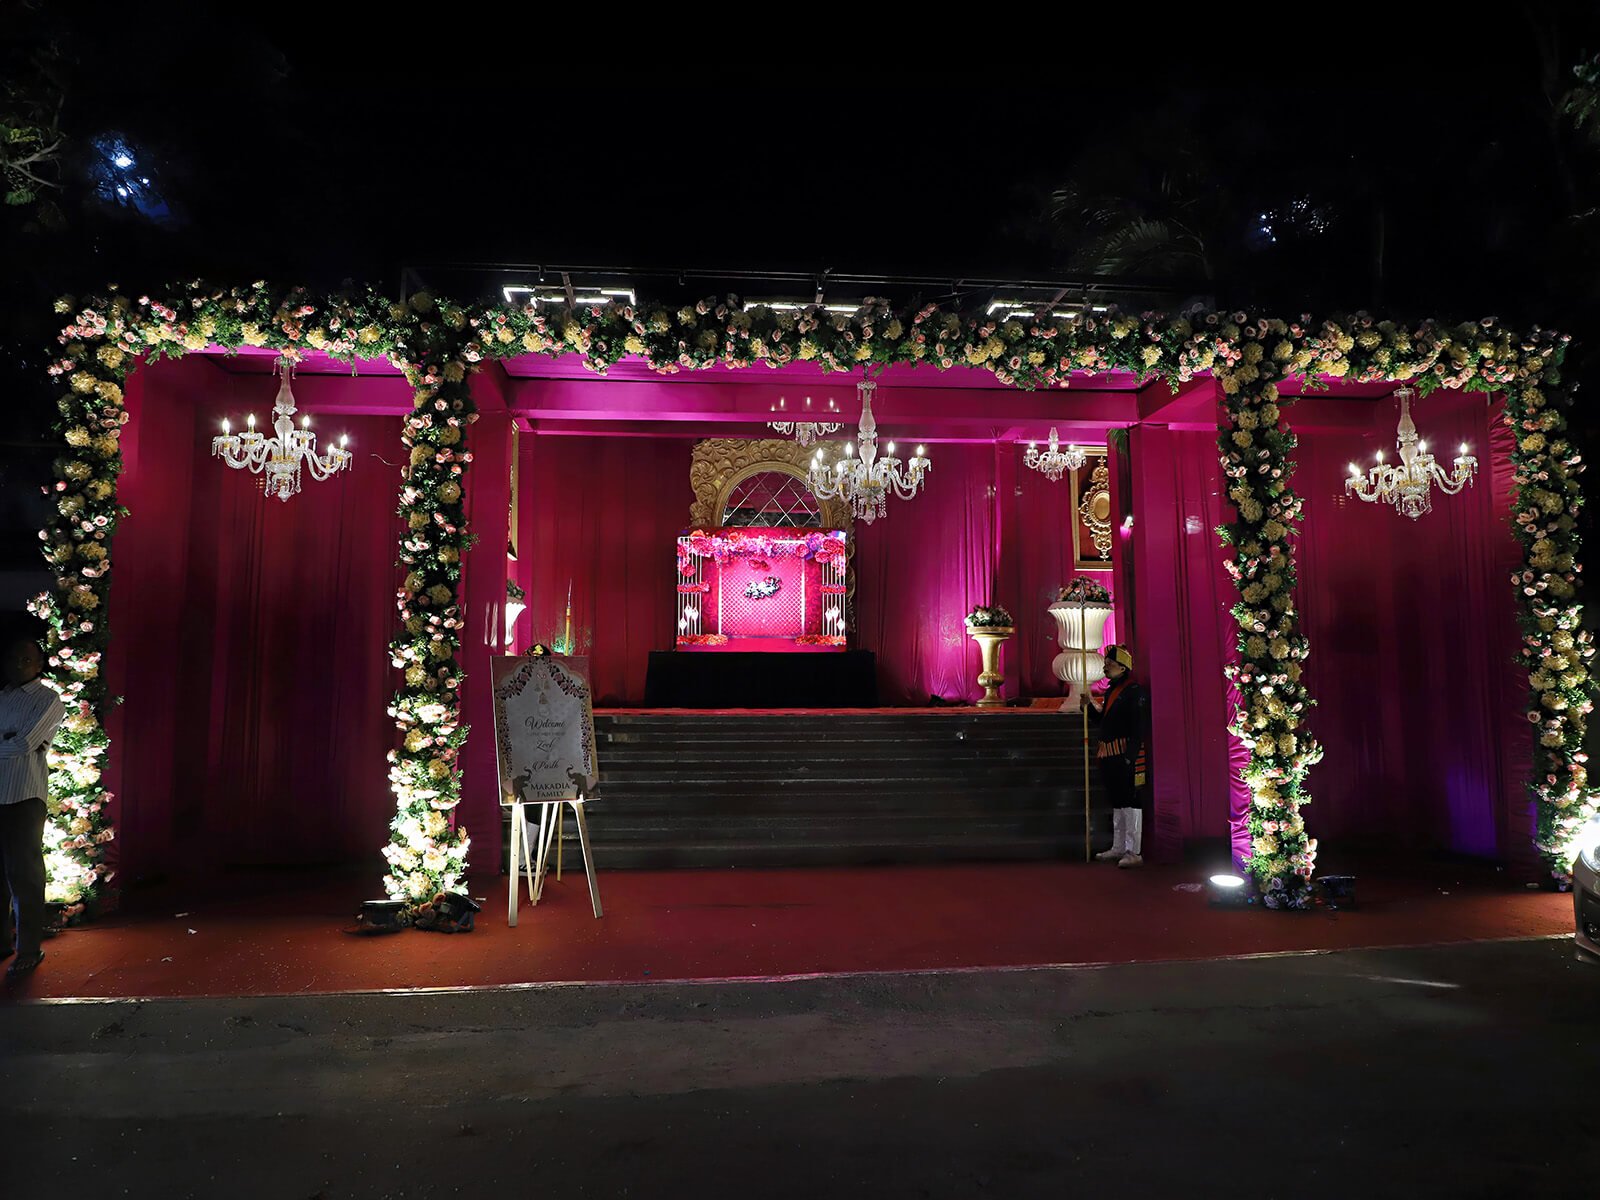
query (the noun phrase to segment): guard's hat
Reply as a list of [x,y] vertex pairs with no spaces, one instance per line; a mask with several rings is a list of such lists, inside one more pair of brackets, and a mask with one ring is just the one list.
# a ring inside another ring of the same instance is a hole
[[1107,662],[1114,662],[1119,664],[1131,673],[1134,665],[1134,657],[1130,649],[1124,645],[1118,644],[1112,644],[1106,648],[1104,655]]

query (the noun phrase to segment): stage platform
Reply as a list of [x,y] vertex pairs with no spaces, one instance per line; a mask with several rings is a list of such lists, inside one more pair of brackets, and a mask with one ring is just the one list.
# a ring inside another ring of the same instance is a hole
[[[596,853],[607,867],[743,867],[1083,858],[1085,801],[1082,725],[1052,708],[983,710],[972,708],[754,711],[602,710],[594,715],[601,782],[590,813]],[[1109,837],[1110,821],[1091,773],[1090,805],[1098,850]]]
[[724,709],[729,708],[870,708],[877,704],[876,661],[873,652],[828,648],[822,652],[783,653],[770,651],[744,652],[718,647],[715,653],[702,650],[659,651],[650,653],[646,679],[646,707],[658,708]]

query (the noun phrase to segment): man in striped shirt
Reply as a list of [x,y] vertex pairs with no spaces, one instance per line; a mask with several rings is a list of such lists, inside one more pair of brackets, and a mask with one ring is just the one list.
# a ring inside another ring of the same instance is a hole
[[0,898],[6,900],[4,919],[0,921],[0,958],[16,956],[6,973],[10,979],[33,971],[42,960],[45,907],[45,873],[43,847],[48,775],[47,751],[65,714],[59,695],[42,681],[44,657],[37,641],[25,634],[6,636],[0,652],[0,864],[4,885]]

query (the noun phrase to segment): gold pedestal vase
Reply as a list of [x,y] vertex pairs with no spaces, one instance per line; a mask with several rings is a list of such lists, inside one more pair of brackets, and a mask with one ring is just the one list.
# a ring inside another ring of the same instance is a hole
[[981,671],[978,677],[978,684],[984,688],[984,697],[978,701],[978,708],[988,708],[1003,707],[1005,703],[998,690],[1006,679],[998,665],[998,650],[1000,645],[1014,634],[1014,628],[1007,626],[985,626],[975,627],[968,624],[969,635],[978,643],[981,654]]

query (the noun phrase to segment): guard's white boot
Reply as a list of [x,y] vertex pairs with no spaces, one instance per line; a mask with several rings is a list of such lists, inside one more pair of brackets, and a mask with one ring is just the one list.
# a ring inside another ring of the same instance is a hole
[[1142,834],[1142,810],[1138,808],[1117,809],[1117,815],[1122,818],[1124,833],[1123,846],[1124,852],[1118,860],[1118,868],[1135,868],[1144,865],[1141,854]]
[[1125,810],[1119,808],[1113,811],[1113,817],[1114,829],[1112,842],[1109,848],[1095,855],[1094,858],[1099,861],[1119,861],[1125,854],[1126,833]]

